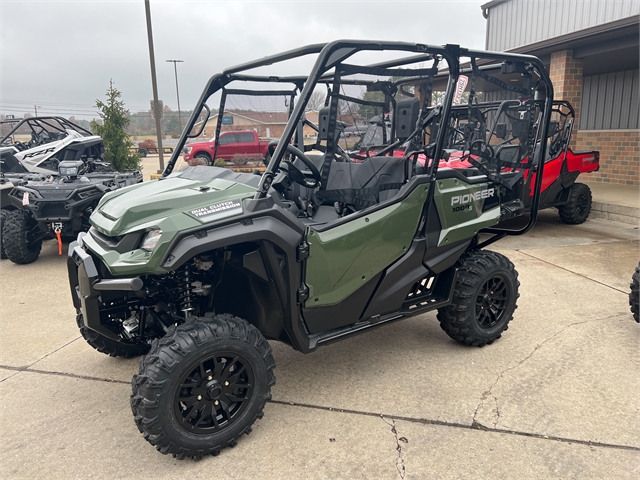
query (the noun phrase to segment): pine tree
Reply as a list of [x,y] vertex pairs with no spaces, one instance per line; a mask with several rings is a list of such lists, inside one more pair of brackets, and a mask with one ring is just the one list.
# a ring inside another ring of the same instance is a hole
[[110,80],[110,86],[106,93],[107,100],[104,102],[96,99],[96,106],[99,110],[99,115],[102,120],[102,125],[95,120],[91,122],[91,128],[94,133],[102,137],[105,149],[105,161],[109,162],[116,170],[120,171],[140,169],[140,159],[139,155],[131,152],[130,148],[134,145],[126,131],[130,123],[130,114],[128,110],[124,108],[124,102],[120,100],[121,92],[114,87],[113,80]]

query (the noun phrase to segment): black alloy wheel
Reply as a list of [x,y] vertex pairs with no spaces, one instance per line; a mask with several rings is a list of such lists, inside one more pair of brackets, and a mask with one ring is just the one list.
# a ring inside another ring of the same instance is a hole
[[508,285],[502,275],[497,274],[488,279],[482,286],[476,298],[476,320],[481,328],[487,329],[495,327],[501,320],[508,306],[508,300],[510,293]]
[[211,434],[230,426],[243,412],[247,408],[249,400],[253,396],[254,380],[254,373],[249,361],[239,354],[231,352],[220,352],[209,358],[198,362],[188,369],[190,371],[181,380],[174,399],[174,411],[176,418],[181,419],[181,426],[189,432],[199,434]]
[[587,192],[581,192],[576,201],[576,206],[577,212],[580,217],[584,216],[590,208],[591,199]]

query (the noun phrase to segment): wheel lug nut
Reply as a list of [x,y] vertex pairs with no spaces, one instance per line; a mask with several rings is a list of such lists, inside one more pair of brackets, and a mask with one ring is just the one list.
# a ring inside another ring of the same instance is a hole
[[214,378],[212,376],[208,376],[208,378],[206,378],[210,381]]
[[229,382],[227,381],[225,381],[225,386],[229,386]]
[[201,400],[202,398],[202,396],[200,395],[198,395],[197,400]]

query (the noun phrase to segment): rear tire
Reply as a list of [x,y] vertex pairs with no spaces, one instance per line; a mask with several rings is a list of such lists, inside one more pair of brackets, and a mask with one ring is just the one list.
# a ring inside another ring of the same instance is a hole
[[28,211],[24,209],[17,209],[6,214],[2,232],[4,249],[7,256],[13,263],[20,264],[28,264],[34,262],[38,257],[41,251],[42,245],[42,237],[36,221]]
[[640,323],[639,296],[640,298],[639,288],[640,266],[639,262],[632,277],[632,281],[630,285],[631,290],[629,296],[629,301],[630,309],[636,322]]
[[131,406],[137,427],[146,439],[162,454],[173,454],[178,460],[188,457],[199,459],[208,454],[217,455],[223,447],[234,447],[239,437],[250,432],[255,419],[262,418],[264,405],[271,398],[270,390],[275,381],[273,371],[275,364],[269,344],[254,326],[239,318],[225,314],[207,318],[200,318],[170,329],[165,337],[153,342],[150,353],[141,359],[139,373],[132,378]]
[[507,328],[517,307],[518,289],[519,285],[517,272],[508,258],[498,253],[484,250],[467,251],[456,263],[458,269],[452,304],[438,310],[437,317],[443,330],[453,339],[463,344],[481,347],[496,341]]
[[118,342],[104,336],[85,326],[82,314],[77,314],[76,321],[82,336],[89,345],[99,352],[114,357],[129,358],[146,354],[149,350],[151,346],[144,344],[126,344]]
[[562,222],[569,224],[582,224],[589,216],[592,204],[592,195],[589,186],[580,183],[576,183],[570,187],[568,199],[567,203],[558,207],[558,211]]

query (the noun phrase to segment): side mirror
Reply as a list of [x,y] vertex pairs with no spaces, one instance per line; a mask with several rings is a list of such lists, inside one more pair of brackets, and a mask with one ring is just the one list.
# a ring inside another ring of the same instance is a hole
[[206,114],[204,118],[199,125],[196,123],[191,130],[187,136],[189,138],[193,138],[197,137],[201,134],[205,127],[210,117],[211,113],[210,109],[205,102],[202,107],[198,116],[202,115],[203,110],[206,110]]

